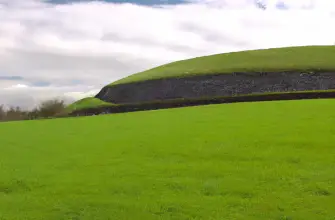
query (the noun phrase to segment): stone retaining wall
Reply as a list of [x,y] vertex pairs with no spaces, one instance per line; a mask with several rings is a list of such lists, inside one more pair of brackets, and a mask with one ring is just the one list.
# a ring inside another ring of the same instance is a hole
[[223,74],[200,76],[195,76],[183,78],[174,78],[154,80],[125,84],[116,85],[109,87],[105,87],[95,96],[104,101],[115,103],[133,103],[150,102],[158,100],[178,99],[179,98],[191,99],[205,97],[231,96],[235,95],[254,94],[272,92],[286,92],[295,91],[318,90],[324,90],[335,89],[335,72],[306,73],[283,73],[243,73]]
[[194,99],[186,100],[188,99],[172,100],[164,100],[150,103],[135,103],[115,105],[89,108],[77,110],[68,114],[64,115],[64,117],[79,116],[86,116],[104,114],[111,114],[129,112],[151,110],[175,108],[195,106],[203,105],[218,104],[228,103],[245,102],[273,101],[278,100],[290,100],[313,99],[326,99],[335,98],[335,92],[331,91],[323,92],[325,91],[315,92],[305,92],[300,92],[286,93],[266,94],[248,95],[224,97],[219,97],[199,99]]

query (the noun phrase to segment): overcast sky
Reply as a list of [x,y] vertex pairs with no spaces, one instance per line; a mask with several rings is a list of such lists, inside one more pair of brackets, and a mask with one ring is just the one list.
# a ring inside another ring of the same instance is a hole
[[225,52],[274,47],[310,45],[335,45],[335,1],[331,0],[176,0],[110,0],[106,1],[52,0],[0,0],[0,103],[25,107],[33,107],[39,100],[52,97],[68,97],[68,99],[78,99],[86,96],[95,95],[102,86],[131,74],[173,61],[199,56]]

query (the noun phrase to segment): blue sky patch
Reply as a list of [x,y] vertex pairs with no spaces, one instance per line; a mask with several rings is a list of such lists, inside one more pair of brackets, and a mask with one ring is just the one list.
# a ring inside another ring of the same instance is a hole
[[0,80],[17,81],[25,79],[24,78],[20,76],[0,76]]
[[288,7],[284,2],[280,1],[278,3],[277,1],[276,7],[277,9],[281,9],[284,10],[288,9]]
[[35,82],[32,82],[31,85],[35,87],[46,87],[51,85],[51,83],[44,81],[39,81]]

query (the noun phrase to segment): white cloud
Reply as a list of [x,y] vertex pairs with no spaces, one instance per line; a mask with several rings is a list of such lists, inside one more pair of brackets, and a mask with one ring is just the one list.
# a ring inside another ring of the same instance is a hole
[[15,84],[17,85],[13,85],[7,88],[4,89],[15,89],[24,88],[28,88],[28,86],[23,84]]
[[[140,6],[129,4],[115,4],[99,2],[87,2],[59,5],[53,5],[37,0],[0,0],[0,76],[22,76],[23,80],[0,80],[0,103],[12,103],[16,96],[27,96],[31,100],[63,95],[79,98],[97,91],[106,84],[130,74],[172,61],[210,54],[251,49],[299,45],[327,45],[335,43],[335,31],[332,27],[335,22],[335,2],[328,0],[301,0],[289,1],[261,0],[257,1],[267,6],[267,11],[257,8],[254,0],[194,0],[189,4],[157,8]],[[44,87],[35,87],[41,81],[49,83]],[[279,4],[288,8],[289,10],[276,9]]]

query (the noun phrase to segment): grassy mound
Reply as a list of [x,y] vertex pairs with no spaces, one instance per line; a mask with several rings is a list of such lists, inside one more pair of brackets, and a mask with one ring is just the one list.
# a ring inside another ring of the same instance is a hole
[[304,47],[292,47],[271,49],[246,51],[221,54],[195,58],[171,63],[132,75],[112,83],[110,86],[119,84],[156,79],[175,77],[183,77],[196,75],[217,74],[222,74],[236,72],[266,72],[289,71],[300,71],[304,72],[313,71],[335,71],[335,46],[306,46]]
[[113,104],[111,103],[105,102],[97,98],[91,97],[86,97],[88,98],[84,98],[73,103],[68,106],[67,106],[65,111],[68,113],[75,111],[84,109],[89,108],[96,108],[109,106],[113,106]]
[[[335,46],[307,46],[303,47],[292,47],[245,51],[213,55],[174,62],[132,75],[117,81],[105,87],[121,84],[156,79],[201,75],[220,74],[228,74],[234,72],[267,72],[290,71],[308,72],[327,71],[335,71]],[[96,98],[86,98],[68,106],[66,114],[78,110],[104,107],[109,106],[116,106],[111,103],[105,102]],[[308,93],[314,91],[303,91]]]
[[217,105],[90,117],[18,122],[0,124],[0,208],[0,219],[50,220],[69,219],[91,220],[120,219],[170,219],[232,219],[236,220],[295,219],[313,220],[318,219],[332,219],[335,215],[335,158],[335,137],[334,116],[335,100],[304,100],[255,103],[240,103],[228,105]]

